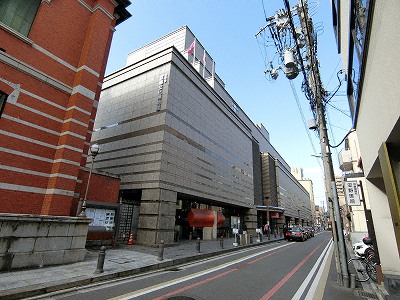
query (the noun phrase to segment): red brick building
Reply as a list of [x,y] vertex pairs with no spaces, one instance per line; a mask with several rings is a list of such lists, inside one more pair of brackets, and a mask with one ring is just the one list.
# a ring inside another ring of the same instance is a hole
[[[126,8],[131,2],[127,0],[6,0],[0,2],[0,194],[0,213],[34,214],[68,216],[75,216],[79,198],[83,197],[87,174],[85,166],[104,73],[115,26],[131,16]],[[118,199],[119,179],[111,176],[97,175],[94,171],[88,199],[97,202],[108,202],[116,204]]]

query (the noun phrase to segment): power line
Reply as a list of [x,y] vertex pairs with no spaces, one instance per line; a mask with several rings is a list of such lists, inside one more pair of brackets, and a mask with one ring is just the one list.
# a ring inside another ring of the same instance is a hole
[[265,19],[267,19],[266,10],[265,9],[264,2],[265,1],[261,0],[264,13]]
[[[326,103],[329,102],[339,89],[340,85],[328,100],[328,94],[324,89],[321,80],[317,57],[317,35],[314,29],[313,23],[308,13],[308,6],[306,0],[300,0],[298,4],[291,10],[288,0],[283,0],[286,11],[281,9],[273,16],[266,19],[267,25],[260,30],[255,36],[257,37],[268,28],[271,38],[280,57],[278,59],[279,63],[277,68],[270,61],[270,69],[265,70],[265,74],[269,74],[273,80],[277,79],[279,70],[283,71],[290,81],[298,76],[300,67],[304,78],[302,85],[302,90],[309,103],[314,116],[318,136],[320,140],[321,152],[321,156],[324,168],[326,193],[330,202],[330,210],[335,222],[333,223],[332,230],[335,246],[336,267],[338,274],[339,284],[349,287],[349,276],[346,257],[346,253],[340,215],[336,184],[335,181],[326,120],[327,116],[326,107]],[[305,123],[305,119],[294,87],[291,81],[292,91],[293,91],[303,119],[303,123]],[[298,16],[300,23],[300,27],[295,27],[292,15],[292,10],[294,15]],[[301,48],[305,47],[305,52],[303,49],[304,58],[302,55]]]
[[[290,85],[296,102],[302,119],[303,123],[305,129],[310,143],[313,149],[314,154],[317,155],[317,151],[314,145],[307,122],[306,121],[297,93],[297,92],[293,83],[291,79],[290,81]],[[323,173],[323,168],[319,159],[318,162],[320,168]]]

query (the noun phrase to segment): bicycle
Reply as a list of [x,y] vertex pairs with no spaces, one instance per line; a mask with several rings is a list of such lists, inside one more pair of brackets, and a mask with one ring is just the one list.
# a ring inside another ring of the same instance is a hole
[[357,272],[358,276],[356,276],[356,281],[361,282],[365,282],[371,279],[375,282],[377,282],[376,266],[375,253],[370,240],[363,239],[364,243],[369,246],[365,251],[362,256],[358,255],[348,260],[348,265],[353,262],[354,267]]
[[352,261],[354,266],[354,267],[357,272],[358,276],[356,276],[356,281],[361,282],[365,282],[371,279],[375,282],[377,282],[376,271],[376,267],[375,269],[376,264],[372,258],[364,257],[355,257],[348,260],[348,262],[349,266]]

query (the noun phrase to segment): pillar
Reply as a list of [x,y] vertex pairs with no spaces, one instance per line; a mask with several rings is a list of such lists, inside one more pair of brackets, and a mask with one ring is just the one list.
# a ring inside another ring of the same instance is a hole
[[151,245],[158,245],[163,239],[166,245],[174,243],[174,236],[175,220],[177,196],[177,192],[161,189],[146,189],[142,191],[142,197],[140,207],[138,231],[137,240],[139,244]]

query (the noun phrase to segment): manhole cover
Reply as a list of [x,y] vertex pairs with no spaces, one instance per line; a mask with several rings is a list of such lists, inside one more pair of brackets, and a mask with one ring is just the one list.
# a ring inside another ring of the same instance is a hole
[[135,261],[131,259],[127,259],[121,258],[119,259],[117,258],[113,259],[109,259],[109,261],[115,263],[119,264],[123,264],[133,262]]
[[355,290],[354,292],[355,296],[359,296],[372,299],[378,299],[377,295],[372,293],[370,293],[363,291],[359,290]]
[[173,296],[175,297],[167,298],[167,300],[195,300],[194,298],[185,296]]

